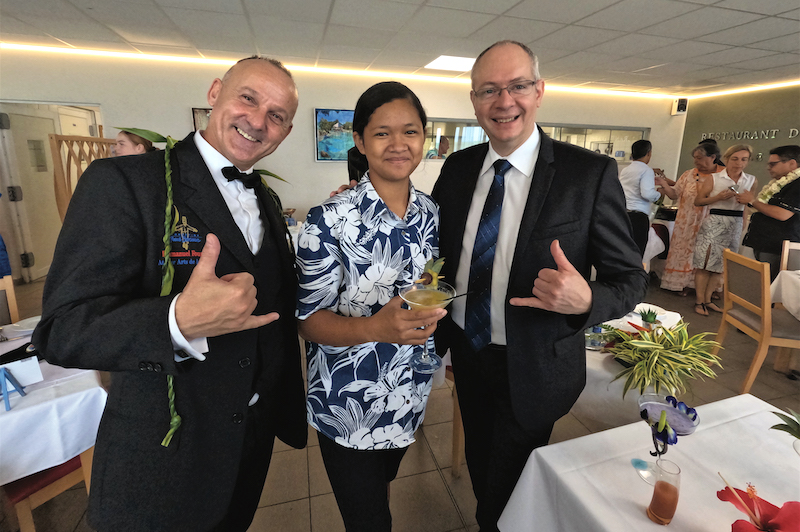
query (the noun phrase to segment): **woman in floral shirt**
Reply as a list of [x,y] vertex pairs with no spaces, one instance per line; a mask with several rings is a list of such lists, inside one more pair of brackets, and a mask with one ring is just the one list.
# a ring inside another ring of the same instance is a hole
[[426,402],[431,389],[431,376],[413,373],[408,363],[410,356],[426,342],[433,348],[432,334],[438,321],[447,313],[443,310],[411,311],[403,308],[397,291],[420,277],[426,261],[438,255],[439,210],[432,198],[414,189],[409,177],[422,159],[427,117],[416,95],[398,82],[384,82],[371,87],[359,98],[354,115],[353,136],[357,148],[368,160],[369,170],[356,187],[331,198],[311,210],[298,240],[298,263],[300,275],[297,312],[300,334],[311,343],[308,353],[308,421],[319,433],[320,449],[347,531],[391,531],[388,497],[388,483],[395,478],[401,460],[423,418]]

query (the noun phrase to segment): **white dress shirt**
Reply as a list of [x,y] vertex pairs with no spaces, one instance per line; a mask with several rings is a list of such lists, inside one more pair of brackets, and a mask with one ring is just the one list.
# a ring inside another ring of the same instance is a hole
[[626,202],[626,208],[630,211],[638,211],[649,215],[651,210],[651,204],[659,199],[661,194],[656,190],[654,180],[654,172],[648,165],[641,161],[635,160],[626,167],[621,170],[619,174],[619,179],[624,191]]
[[[222,167],[235,166],[207,142],[198,130],[194,136],[194,141],[226,204],[253,254],[257,254],[265,232],[265,229],[260,217],[260,210],[257,197],[254,190],[246,188],[242,182],[238,180],[228,181],[222,173]],[[175,316],[175,306],[180,294],[173,299],[169,311],[169,326],[173,346],[176,351],[183,350],[186,354],[199,360],[205,360],[205,355],[208,351],[207,337],[196,338],[190,341],[185,338],[178,327]],[[176,361],[186,360],[190,357],[182,357],[176,354]],[[251,173],[253,168],[249,168],[245,173]]]
[[[470,207],[464,232],[459,265],[456,275],[455,285],[458,295],[468,292],[469,276],[474,244],[480,219],[489,190],[495,174],[493,163],[499,159],[505,159],[513,166],[504,175],[504,197],[492,273],[490,308],[491,322],[491,344],[506,345],[505,322],[505,306],[509,276],[518,236],[518,230],[522,220],[530,189],[533,173],[540,149],[540,137],[538,128],[535,128],[531,136],[516,150],[507,157],[500,157],[489,143],[489,149],[480,172]],[[463,329],[465,321],[466,298],[458,298],[452,302],[452,316],[455,323]]]

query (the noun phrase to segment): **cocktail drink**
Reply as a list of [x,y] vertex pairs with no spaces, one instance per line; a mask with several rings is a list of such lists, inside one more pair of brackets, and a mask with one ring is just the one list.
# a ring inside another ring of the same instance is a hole
[[666,525],[670,523],[676,511],[679,495],[680,468],[670,460],[660,459],[656,462],[655,473],[655,480],[653,496],[650,504],[647,509],[647,515],[654,522],[662,525]]
[[[443,308],[449,304],[456,294],[455,288],[439,280],[436,286],[417,283],[401,288],[399,294],[411,310],[425,310]],[[415,372],[426,374],[432,374],[442,366],[442,360],[438,355],[428,353],[427,339],[421,353],[415,351],[410,360],[410,365]]]

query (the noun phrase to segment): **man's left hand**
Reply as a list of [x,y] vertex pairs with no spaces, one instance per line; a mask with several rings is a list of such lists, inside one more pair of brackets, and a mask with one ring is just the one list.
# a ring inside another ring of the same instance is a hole
[[590,310],[592,302],[592,292],[587,282],[569,261],[560,246],[558,240],[554,240],[549,248],[557,266],[557,270],[545,268],[540,271],[532,290],[533,297],[525,298],[511,298],[510,304],[516,306],[524,306],[542,309],[562,314],[582,314]]

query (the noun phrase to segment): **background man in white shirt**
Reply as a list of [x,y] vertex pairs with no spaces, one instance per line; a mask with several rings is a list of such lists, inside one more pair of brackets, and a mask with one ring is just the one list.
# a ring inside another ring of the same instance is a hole
[[[647,140],[639,140],[632,144],[631,156],[632,162],[619,173],[619,179],[624,191],[628,215],[632,226],[634,240],[639,248],[642,257],[647,244],[650,225],[649,217],[652,203],[658,200],[662,193],[655,188],[655,172],[648,165],[652,155],[652,144]],[[658,170],[660,176],[662,171]]]

